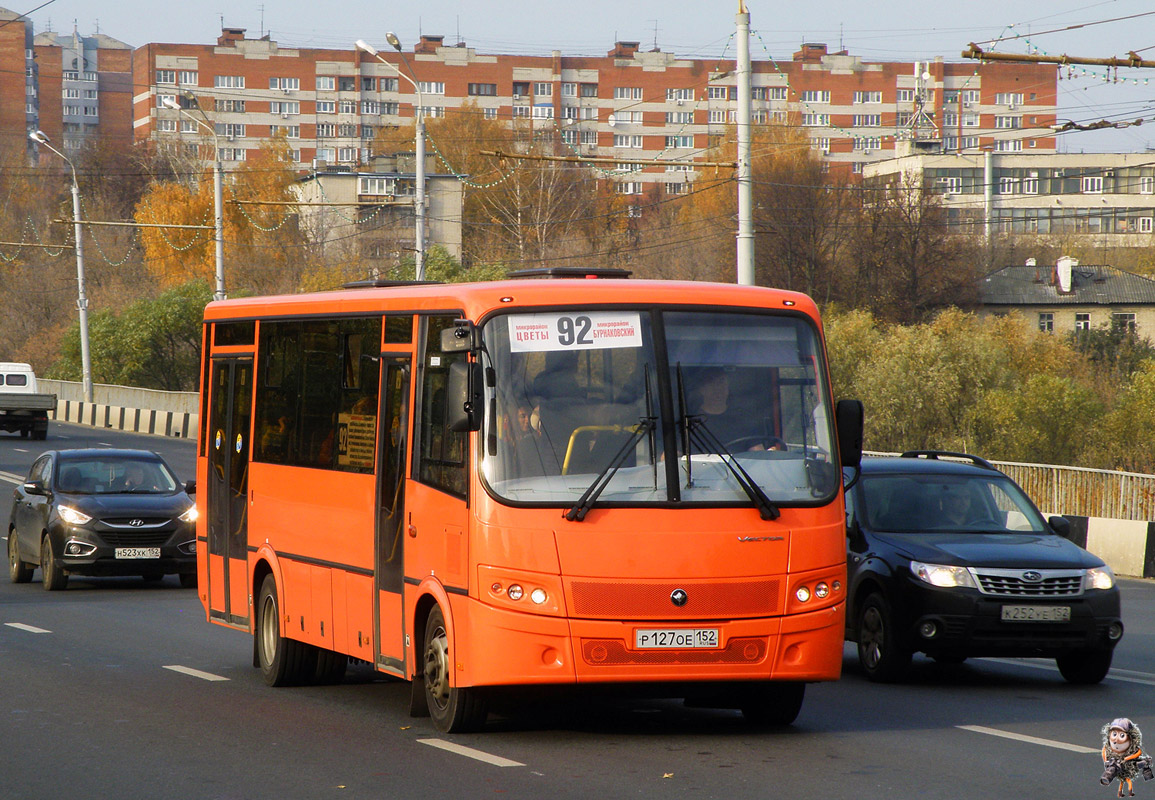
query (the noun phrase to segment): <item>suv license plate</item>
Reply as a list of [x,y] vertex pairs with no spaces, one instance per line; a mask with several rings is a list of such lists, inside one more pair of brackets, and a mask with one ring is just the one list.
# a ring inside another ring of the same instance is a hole
[[1061,606],[1032,606],[1004,605],[1001,609],[1001,620],[1009,622],[1068,622],[1070,618],[1071,607]]
[[115,559],[160,559],[160,547],[137,548],[131,547],[124,547],[120,548],[115,548]]
[[719,648],[719,629],[635,629],[635,649],[674,649]]

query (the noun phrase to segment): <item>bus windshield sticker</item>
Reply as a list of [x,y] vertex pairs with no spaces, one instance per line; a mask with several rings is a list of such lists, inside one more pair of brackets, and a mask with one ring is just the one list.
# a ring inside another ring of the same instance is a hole
[[562,312],[511,315],[507,317],[511,352],[538,352],[641,347],[643,345],[639,312],[621,311]]

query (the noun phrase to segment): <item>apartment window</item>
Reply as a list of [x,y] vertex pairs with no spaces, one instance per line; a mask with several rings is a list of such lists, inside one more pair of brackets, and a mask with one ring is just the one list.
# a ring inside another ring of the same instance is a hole
[[198,133],[198,123],[194,120],[183,118],[180,119],[180,129],[181,133]]
[[294,77],[271,77],[269,80],[269,87],[271,90],[292,91],[299,90],[299,79]]
[[694,99],[694,94],[693,89],[685,88],[679,89],[667,89],[666,94],[666,100],[669,102],[680,102],[689,101]]
[[168,132],[175,133],[177,130],[177,121],[174,119],[157,119],[157,130],[160,132]]
[[687,192],[688,184],[681,182],[675,183],[665,183],[665,190],[666,194],[675,195],[685,194]]
[[822,114],[808,113],[802,115],[802,125],[805,127],[829,127],[830,119],[830,114]]
[[598,119],[598,110],[596,107],[588,106],[582,106],[580,113],[580,119],[585,121]]
[[1155,193],[1155,177],[1151,176],[1141,176],[1139,179],[1139,192],[1142,194],[1151,194]]
[[398,92],[399,86],[399,79],[392,77],[382,77],[378,79],[379,88],[381,92],[390,92],[394,93]]
[[219,149],[219,158],[223,161],[245,161],[247,152],[244,148],[231,148],[225,147]]
[[67,99],[80,99],[80,90],[72,88],[64,90],[64,97]]
[[353,138],[359,136],[359,125],[351,123],[345,123],[337,125],[337,135],[342,138]]
[[1090,313],[1075,313],[1075,331],[1087,331],[1091,329],[1090,320]]
[[377,78],[372,76],[361,76],[361,92],[377,92]]
[[381,112],[381,102],[374,100],[363,100],[361,103],[361,113],[364,115],[379,115]]
[[175,70],[165,69],[158,69],[156,72],[156,83],[162,85],[171,85],[176,83],[176,74]]
[[881,124],[881,114],[857,114],[852,116],[852,127],[879,127]]
[[370,125],[362,125],[360,128],[360,137],[364,140],[372,140],[376,137],[377,131],[376,126]]
[[937,179],[941,187],[944,194],[960,194],[962,190],[962,180],[961,176],[948,176]]
[[999,182],[999,195],[1010,195],[1018,193],[1019,179],[1014,177],[1000,177]]
[[496,96],[497,92],[497,85],[494,83],[469,83],[467,89],[468,96]]
[[1023,93],[996,93],[995,103],[1001,105],[1019,105],[1023,103]]
[[534,105],[532,111],[532,117],[535,119],[554,119],[554,109],[552,105]]
[[822,90],[810,90],[802,92],[801,98],[803,103],[823,103],[828,104],[830,101],[830,92]]
[[577,97],[578,90],[577,88],[577,84],[573,82],[563,82],[561,85],[561,93],[562,97],[571,98]]
[[685,111],[679,111],[677,112],[666,112],[666,123],[673,125],[693,124],[693,112]]
[[214,108],[217,112],[236,113],[244,113],[246,109],[246,100],[230,100],[217,98],[214,102]]
[[338,91],[345,92],[351,92],[356,90],[356,79],[351,76],[339,76],[337,82]]
[[199,77],[197,71],[180,71],[178,75],[178,81],[181,86],[197,86]]
[[771,100],[786,100],[788,95],[787,94],[787,87],[767,87],[767,97]]
[[619,134],[613,135],[613,146],[620,148],[635,148],[639,149],[643,146],[642,141],[643,137],[641,135]]
[[418,84],[420,91],[423,95],[444,95],[444,82],[430,81],[419,81]]
[[693,148],[693,137],[690,135],[677,135],[675,136],[666,136],[666,149],[681,148]]
[[357,102],[352,100],[342,100],[338,102],[338,112],[342,114],[356,114],[358,107]]
[[1120,331],[1126,331],[1131,333],[1135,333],[1137,329],[1136,320],[1136,315],[1133,313],[1113,313],[1111,322],[1113,330]]
[[[896,94],[896,101],[900,103],[913,102],[915,98],[915,90],[910,88],[898,88]],[[948,98],[944,102],[950,102]]]
[[270,113],[285,115],[298,115],[300,112],[300,101],[272,101],[270,104]]
[[906,111],[908,112],[896,112],[895,123],[896,127],[904,127],[909,126],[913,118],[913,112]]
[[853,140],[853,149],[863,151],[868,153],[872,150],[881,149],[881,137],[855,137]]
[[218,75],[214,77],[214,87],[218,88],[241,89],[245,88],[245,80],[244,76]]
[[710,100],[727,100],[729,96],[729,87],[723,86],[709,86],[707,92],[707,98]]
[[317,123],[316,128],[316,134],[318,138],[333,138],[336,134],[336,125],[333,123]]
[[1037,172],[1029,175],[1022,180],[1022,194],[1038,195],[1039,184]]
[[666,164],[665,171],[668,172],[683,172],[687,173],[693,171],[693,166],[689,164],[671,163]]
[[1081,192],[1085,194],[1101,194],[1103,191],[1103,176],[1083,176],[1081,180]]
[[316,159],[322,161],[333,161],[335,158],[335,150],[332,148],[318,148],[316,151]]
[[1004,115],[997,115],[995,118],[995,127],[998,129],[1017,129],[1022,127],[1022,117],[1015,115],[1010,116]]
[[246,134],[246,125],[242,123],[215,123],[215,130],[218,135],[234,138],[243,138]]
[[757,100],[764,101],[768,99],[767,94],[767,87],[756,87],[752,87],[752,99]]
[[498,108],[492,108],[488,107],[483,109],[483,118],[487,120],[496,120],[498,116]]
[[713,109],[708,112],[708,122],[714,124],[721,124],[726,122],[727,120],[728,113],[726,109]]
[[512,85],[512,95],[516,98],[529,96],[529,82],[524,82],[514,81]]
[[1155,218],[1148,216],[1143,217],[1139,217],[1137,221],[1137,229],[1139,233],[1149,234],[1155,231]]
[[882,91],[855,91],[853,95],[853,104],[882,103]]
[[527,106],[521,105],[523,106],[514,106],[512,110],[513,117],[530,117],[530,108]]
[[641,124],[643,121],[643,113],[640,111],[619,111],[610,112],[609,121],[612,124]]
[[427,118],[440,118],[445,116],[445,108],[440,106],[422,106],[420,109],[422,115]]
[[[168,108],[168,103],[176,103],[176,96],[169,94],[158,94],[156,97],[156,108]],[[76,106],[66,105],[64,112],[66,114],[77,114]]]
[[570,129],[570,130],[561,130],[561,141],[568,145],[576,145],[578,141],[578,136],[576,131]]
[[318,100],[316,103],[316,114],[333,114],[336,110],[336,103],[333,101],[324,101]]
[[534,82],[534,93],[535,97],[552,97],[552,84],[548,82]]
[[643,193],[643,183],[639,181],[624,181],[616,184],[617,192],[621,194],[635,195],[639,195]]
[[358,148],[354,147],[342,147],[337,149],[337,157],[339,162],[354,162],[358,160]]
[[270,127],[270,136],[283,135],[287,138],[295,139],[300,137],[300,128],[298,125],[282,126],[275,125]]
[[392,177],[362,176],[359,179],[359,184],[358,193],[362,195],[389,196],[396,194],[396,179]]
[[980,115],[973,113],[964,113],[962,117],[962,127],[979,127],[980,123]]
[[316,79],[316,90],[321,91],[333,91],[336,87],[335,77],[331,76],[318,76]]
[[1054,317],[1053,313],[1039,313],[1038,318],[1038,329],[1043,332],[1053,333],[1054,329]]
[[579,95],[583,98],[594,98],[598,97],[598,84],[594,83],[583,83],[579,85]]
[[828,137],[817,137],[811,140],[812,146],[820,152],[824,154],[829,154],[831,139]]
[[995,140],[995,151],[1000,152],[1014,152],[1022,150],[1022,141],[1018,139],[1012,140]]
[[619,100],[640,100],[644,98],[641,87],[614,87],[614,99]]

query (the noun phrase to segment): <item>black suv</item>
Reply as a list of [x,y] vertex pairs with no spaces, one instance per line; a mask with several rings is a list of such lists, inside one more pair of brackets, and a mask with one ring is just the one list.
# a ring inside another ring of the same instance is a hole
[[862,459],[860,478],[847,495],[848,567],[849,596],[846,639],[856,642],[861,667],[871,680],[892,681],[903,677],[916,651],[942,662],[959,663],[971,656],[1054,657],[1062,676],[1073,683],[1091,684],[1101,682],[1110,668],[1114,648],[1123,634],[1119,593],[1112,571],[1098,558],[1066,539],[1071,527],[1064,517],[1045,518],[1017,484],[985,460],[971,455],[933,451],[911,451],[896,457]]

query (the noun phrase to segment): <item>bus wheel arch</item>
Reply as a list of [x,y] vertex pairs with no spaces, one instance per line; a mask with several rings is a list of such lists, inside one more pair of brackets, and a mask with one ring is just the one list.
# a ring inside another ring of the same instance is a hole
[[316,664],[315,653],[308,644],[285,637],[281,629],[282,615],[281,600],[276,579],[271,571],[264,575],[254,611],[257,661],[266,685],[283,686],[305,683],[313,676]]
[[412,685],[410,711],[413,716],[430,716],[436,729],[444,733],[473,732],[483,726],[487,716],[486,702],[482,690],[476,687],[461,687],[456,684],[454,665],[454,639],[452,626],[446,614],[448,607],[447,599],[425,594],[418,602],[414,623],[414,659],[415,673]]

